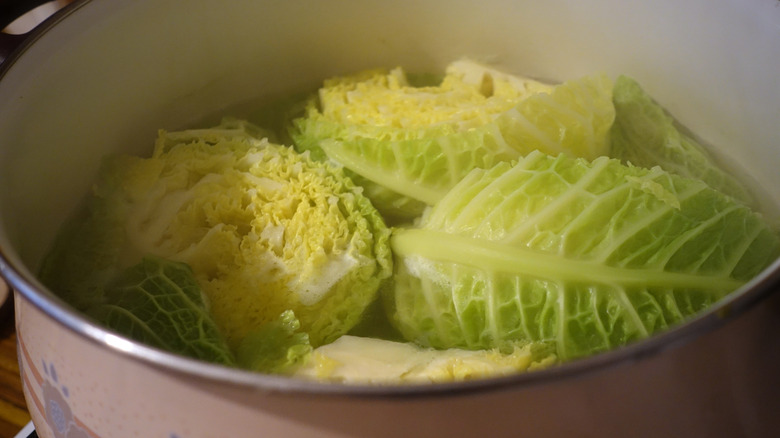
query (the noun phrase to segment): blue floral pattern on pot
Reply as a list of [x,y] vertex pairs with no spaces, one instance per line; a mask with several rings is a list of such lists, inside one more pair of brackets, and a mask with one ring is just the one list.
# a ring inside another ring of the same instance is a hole
[[60,384],[56,369],[53,364],[47,364],[44,360],[43,365],[43,370],[46,377],[42,385],[44,403],[46,420],[56,438],[89,438],[90,436],[86,431],[76,424],[72,411],[68,403],[69,391],[65,385]]

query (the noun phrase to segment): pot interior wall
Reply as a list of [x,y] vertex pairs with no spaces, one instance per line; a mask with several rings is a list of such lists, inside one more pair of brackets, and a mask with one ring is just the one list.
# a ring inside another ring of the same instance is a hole
[[[533,77],[562,80],[597,71],[633,76],[673,113],[739,171],[748,173],[759,188],[780,186],[780,148],[776,147],[777,122],[780,118],[780,89],[775,75],[780,71],[780,9],[774,0],[754,0],[748,4],[732,0],[659,1],[655,2],[500,1],[485,2],[463,1],[254,1],[166,0],[144,1],[119,0],[110,2],[85,2],[45,33],[16,60],[0,83],[0,178],[4,188],[0,200],[4,229],[0,236],[5,255],[20,271],[34,271],[57,229],[87,191],[103,155],[119,151],[144,153],[150,149],[158,128],[175,129],[267,97],[312,86],[325,77],[364,68],[401,65],[415,71],[436,71],[462,55],[484,60]],[[765,193],[767,206],[780,205],[780,192]]]

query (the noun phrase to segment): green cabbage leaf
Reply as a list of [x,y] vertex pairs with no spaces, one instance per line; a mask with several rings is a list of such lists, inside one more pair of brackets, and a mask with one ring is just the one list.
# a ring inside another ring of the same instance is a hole
[[491,348],[513,340],[554,342],[561,360],[580,357],[630,343],[666,329],[705,309],[755,276],[780,255],[780,238],[749,208],[700,181],[671,174],[659,168],[645,169],[621,164],[618,160],[602,157],[592,161],[561,155],[555,158],[535,151],[515,164],[501,163],[488,170],[475,169],[424,215],[418,227],[395,230],[390,242],[396,258],[394,287],[384,295],[393,322],[406,339],[435,348]]
[[167,261],[156,257],[146,257],[139,264],[125,270],[106,287],[101,302],[87,309],[86,313],[101,324],[134,340],[174,353],[214,363],[232,366],[236,360],[208,311],[205,297],[190,268],[184,263]]
[[315,158],[327,158],[345,167],[356,183],[366,188],[366,194],[386,217],[406,219],[418,216],[426,206],[434,204],[473,168],[487,168],[499,162],[513,160],[534,150],[555,154],[564,152],[590,159],[609,152],[609,130],[614,118],[611,80],[605,75],[593,75],[554,86],[500,72],[472,61],[462,61],[451,64],[439,85],[413,86],[402,69],[369,71],[328,80],[308,104],[305,116],[294,120],[290,135],[299,150],[310,150]]
[[753,196],[745,186],[730,174],[723,170],[707,150],[693,138],[682,131],[672,117],[644,91],[636,81],[626,76],[619,76],[614,83],[613,98],[616,115],[611,132],[612,140],[612,156],[637,166],[649,168],[658,166],[670,172],[687,177],[700,179],[716,189],[748,205],[756,203]]
[[244,337],[237,349],[237,361],[240,367],[253,371],[274,374],[291,374],[308,362],[311,356],[312,348],[307,332],[301,331],[301,324],[292,310],[287,310],[280,315],[278,319],[266,323]]

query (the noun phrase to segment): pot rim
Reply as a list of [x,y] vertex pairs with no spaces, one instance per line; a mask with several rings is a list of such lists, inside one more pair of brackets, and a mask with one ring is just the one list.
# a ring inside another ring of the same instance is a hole
[[[255,390],[292,394],[394,398],[454,396],[486,391],[521,389],[586,377],[613,367],[635,363],[674,349],[717,329],[751,309],[774,293],[780,293],[780,259],[776,260],[756,277],[702,313],[668,330],[629,345],[541,370],[461,382],[385,385],[328,383],[240,370],[191,359],[139,343],[114,333],[91,322],[28,275],[25,267],[17,265],[4,248],[0,246],[0,273],[8,282],[16,297],[21,297],[68,330],[82,339],[107,348],[120,356],[165,372]],[[0,64],[0,81],[20,57],[47,31],[92,0],[77,0],[58,11],[25,36],[24,41]]]
[[486,391],[523,389],[538,385],[551,384],[589,376],[618,366],[636,363],[675,349],[719,328],[755,307],[774,293],[780,293],[780,258],[758,276],[701,314],[690,319],[686,322],[644,340],[602,353],[540,370],[460,382],[389,385],[329,383],[260,373],[217,365],[177,355],[125,338],[91,322],[46,289],[40,288],[22,274],[23,270],[10,263],[4,249],[0,247],[0,272],[14,292],[15,298],[19,296],[80,338],[106,348],[123,357],[156,368],[161,371],[249,389],[292,394],[351,396],[393,398],[454,396]]

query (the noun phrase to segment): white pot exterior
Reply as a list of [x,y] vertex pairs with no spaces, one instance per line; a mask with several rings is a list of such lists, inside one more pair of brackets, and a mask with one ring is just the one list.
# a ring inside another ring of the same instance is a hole
[[[158,128],[174,129],[213,117],[227,108],[239,109],[266,97],[307,87],[328,76],[370,67],[402,65],[414,70],[434,71],[462,55],[483,59],[534,77],[561,80],[597,71],[634,76],[650,93],[737,170],[748,174],[763,197],[770,220],[780,219],[778,123],[780,117],[780,5],[776,0],[605,1],[387,1],[116,0],[80,2],[14,60],[0,81],[0,184],[14,189],[0,192],[0,268],[15,288],[21,366],[29,406],[40,437],[149,437],[178,438],[238,436],[298,437],[492,436],[772,436],[780,434],[773,412],[779,403],[780,336],[780,311],[777,294],[725,326],[668,351],[637,349],[601,370],[529,384],[509,380],[503,389],[467,387],[429,394],[322,394],[274,381],[227,377],[211,367],[166,366],[166,354],[151,354],[149,361],[132,358],[145,349],[87,325],[36,282],[34,273],[60,223],[74,210],[93,179],[101,157],[108,152],[143,152],[149,149]],[[779,261],[750,286],[777,288]],[[735,309],[752,303],[737,300]],[[729,302],[718,313],[728,314]]]
[[[519,436],[542,437],[776,437],[780,431],[778,415],[780,379],[780,295],[775,294],[768,305],[756,307],[730,324],[667,352],[637,357],[597,371],[538,384],[460,392],[407,396],[305,394],[235,385],[186,375],[135,361],[69,331],[23,299],[17,302],[20,361],[28,405],[40,438],[111,437],[215,438],[240,436],[285,438],[322,437],[335,438],[425,436],[514,438]],[[113,345],[122,350],[121,340]]]

